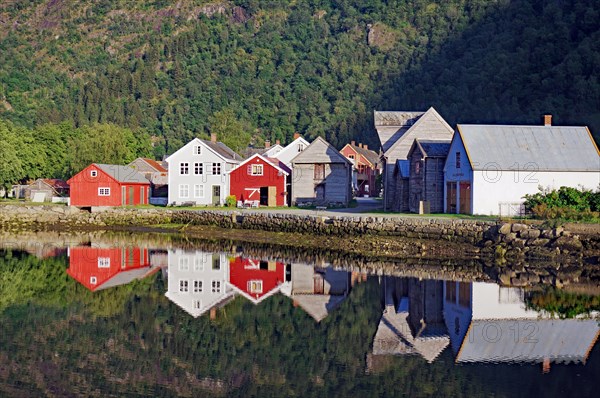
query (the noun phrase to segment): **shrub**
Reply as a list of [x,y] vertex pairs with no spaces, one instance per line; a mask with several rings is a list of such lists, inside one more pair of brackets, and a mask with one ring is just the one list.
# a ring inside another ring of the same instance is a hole
[[230,195],[226,197],[225,201],[225,205],[228,207],[236,207],[237,203],[237,199],[235,195]]
[[566,187],[561,187],[557,190],[542,189],[540,186],[540,192],[530,195],[525,195],[525,205],[527,209],[532,211],[535,217],[545,219],[557,219],[583,221],[596,221],[600,216],[600,190],[593,192],[589,190]]

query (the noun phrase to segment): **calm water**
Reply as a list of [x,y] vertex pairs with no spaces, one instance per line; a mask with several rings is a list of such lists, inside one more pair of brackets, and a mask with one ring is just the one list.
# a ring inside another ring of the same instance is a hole
[[552,303],[547,292],[501,287],[494,283],[465,280],[441,280],[365,274],[332,267],[327,257],[315,259],[284,258],[262,247],[261,256],[239,244],[231,244],[221,250],[207,250],[205,245],[160,243],[133,235],[116,239],[80,238],[60,244],[37,243],[35,237],[4,239],[0,255],[0,396],[302,396],[351,396],[355,397],[420,396],[595,396],[600,369],[600,353],[595,344],[600,329],[598,321],[587,316],[566,319],[552,316],[541,307]]

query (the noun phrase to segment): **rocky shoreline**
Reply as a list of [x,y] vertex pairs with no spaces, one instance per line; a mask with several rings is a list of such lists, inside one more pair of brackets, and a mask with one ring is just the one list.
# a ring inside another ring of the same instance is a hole
[[[439,257],[447,256],[453,253],[484,258],[492,258],[497,263],[518,263],[526,261],[547,261],[598,264],[600,252],[600,234],[593,231],[583,234],[575,233],[560,226],[552,228],[540,224],[446,218],[390,217],[366,215],[338,216],[330,217],[316,214],[284,214],[265,211],[248,212],[235,210],[231,211],[127,208],[117,208],[102,212],[92,213],[65,206],[43,206],[1,205],[0,210],[0,226],[3,231],[22,231],[106,229],[162,226],[176,231],[201,226],[212,226],[233,231],[261,231],[275,233],[298,234],[324,241],[330,238],[338,238],[350,245],[361,246],[363,240],[369,238],[370,251],[384,255],[395,250],[411,255],[423,256],[423,250]],[[414,241],[423,242],[423,246],[413,245]],[[398,242],[409,242],[400,246]]]

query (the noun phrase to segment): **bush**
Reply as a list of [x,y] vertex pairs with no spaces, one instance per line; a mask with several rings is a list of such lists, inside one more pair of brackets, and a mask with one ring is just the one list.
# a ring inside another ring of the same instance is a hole
[[237,203],[237,199],[235,195],[230,195],[226,197],[225,201],[225,205],[228,207],[236,207]]
[[584,221],[594,221],[600,218],[600,190],[593,192],[590,190],[580,189],[569,187],[561,187],[557,190],[545,190],[540,187],[540,192],[530,195],[525,195],[525,205],[528,210],[532,211],[537,218],[548,219],[558,219]]

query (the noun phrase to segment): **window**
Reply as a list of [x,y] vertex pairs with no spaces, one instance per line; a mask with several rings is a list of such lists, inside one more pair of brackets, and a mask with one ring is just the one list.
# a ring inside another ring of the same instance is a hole
[[183,163],[180,163],[180,175],[188,175],[189,173],[189,163],[185,162],[181,162]]
[[416,161],[414,165],[415,170],[415,174],[419,175],[420,173],[420,161]]
[[202,153],[202,147],[198,145],[196,146],[194,146],[193,153],[195,155],[201,155]]
[[197,175],[202,175],[203,173],[203,163],[202,163],[196,162],[198,163],[194,163],[194,174]]
[[98,268],[110,268],[110,258],[108,257],[98,257]]
[[188,280],[179,280],[179,292],[183,293],[187,293],[189,288],[189,284]]
[[212,289],[212,293],[220,293],[221,291],[221,281],[212,281],[212,285],[211,283]]
[[262,293],[263,291],[263,284],[262,280],[252,280],[247,282],[247,290],[251,293]]
[[180,198],[188,198],[189,196],[189,185],[187,184],[180,184],[179,187],[179,194]]
[[189,259],[186,257],[183,257],[179,258],[179,270],[184,271],[188,271],[189,269]]
[[317,180],[323,180],[325,177],[325,164],[315,164],[314,167],[314,179]]
[[97,284],[97,277],[93,276],[91,277],[90,278],[90,284],[95,285]]
[[201,301],[199,300],[194,300],[193,304],[194,308],[195,309],[200,310],[202,307]]
[[457,168],[461,168],[461,154],[460,152],[456,152],[455,155],[455,167]]
[[263,165],[261,164],[253,164],[248,166],[248,174],[254,176],[262,176],[263,174]]
[[303,144],[298,144],[297,150],[298,152],[302,152],[304,148]]
[[215,175],[220,175],[221,173],[221,164],[219,163],[212,163],[212,174]]
[[350,154],[349,156],[349,160],[350,159],[354,160],[355,159],[355,155],[354,154]]
[[212,260],[212,269],[215,270],[220,270],[221,268],[220,255],[216,254],[214,254]]
[[201,293],[202,291],[203,286],[203,282],[200,280],[195,280],[193,283],[193,292],[196,293]]
[[197,256],[194,259],[194,271],[201,271],[204,269],[204,265],[201,258]]
[[98,196],[110,196],[110,188],[102,187],[100,188],[98,188]]
[[97,177],[97,170],[91,170],[90,173],[91,177]]
[[197,198],[203,198],[204,196],[204,185],[199,184],[195,184],[194,187],[194,197]]

